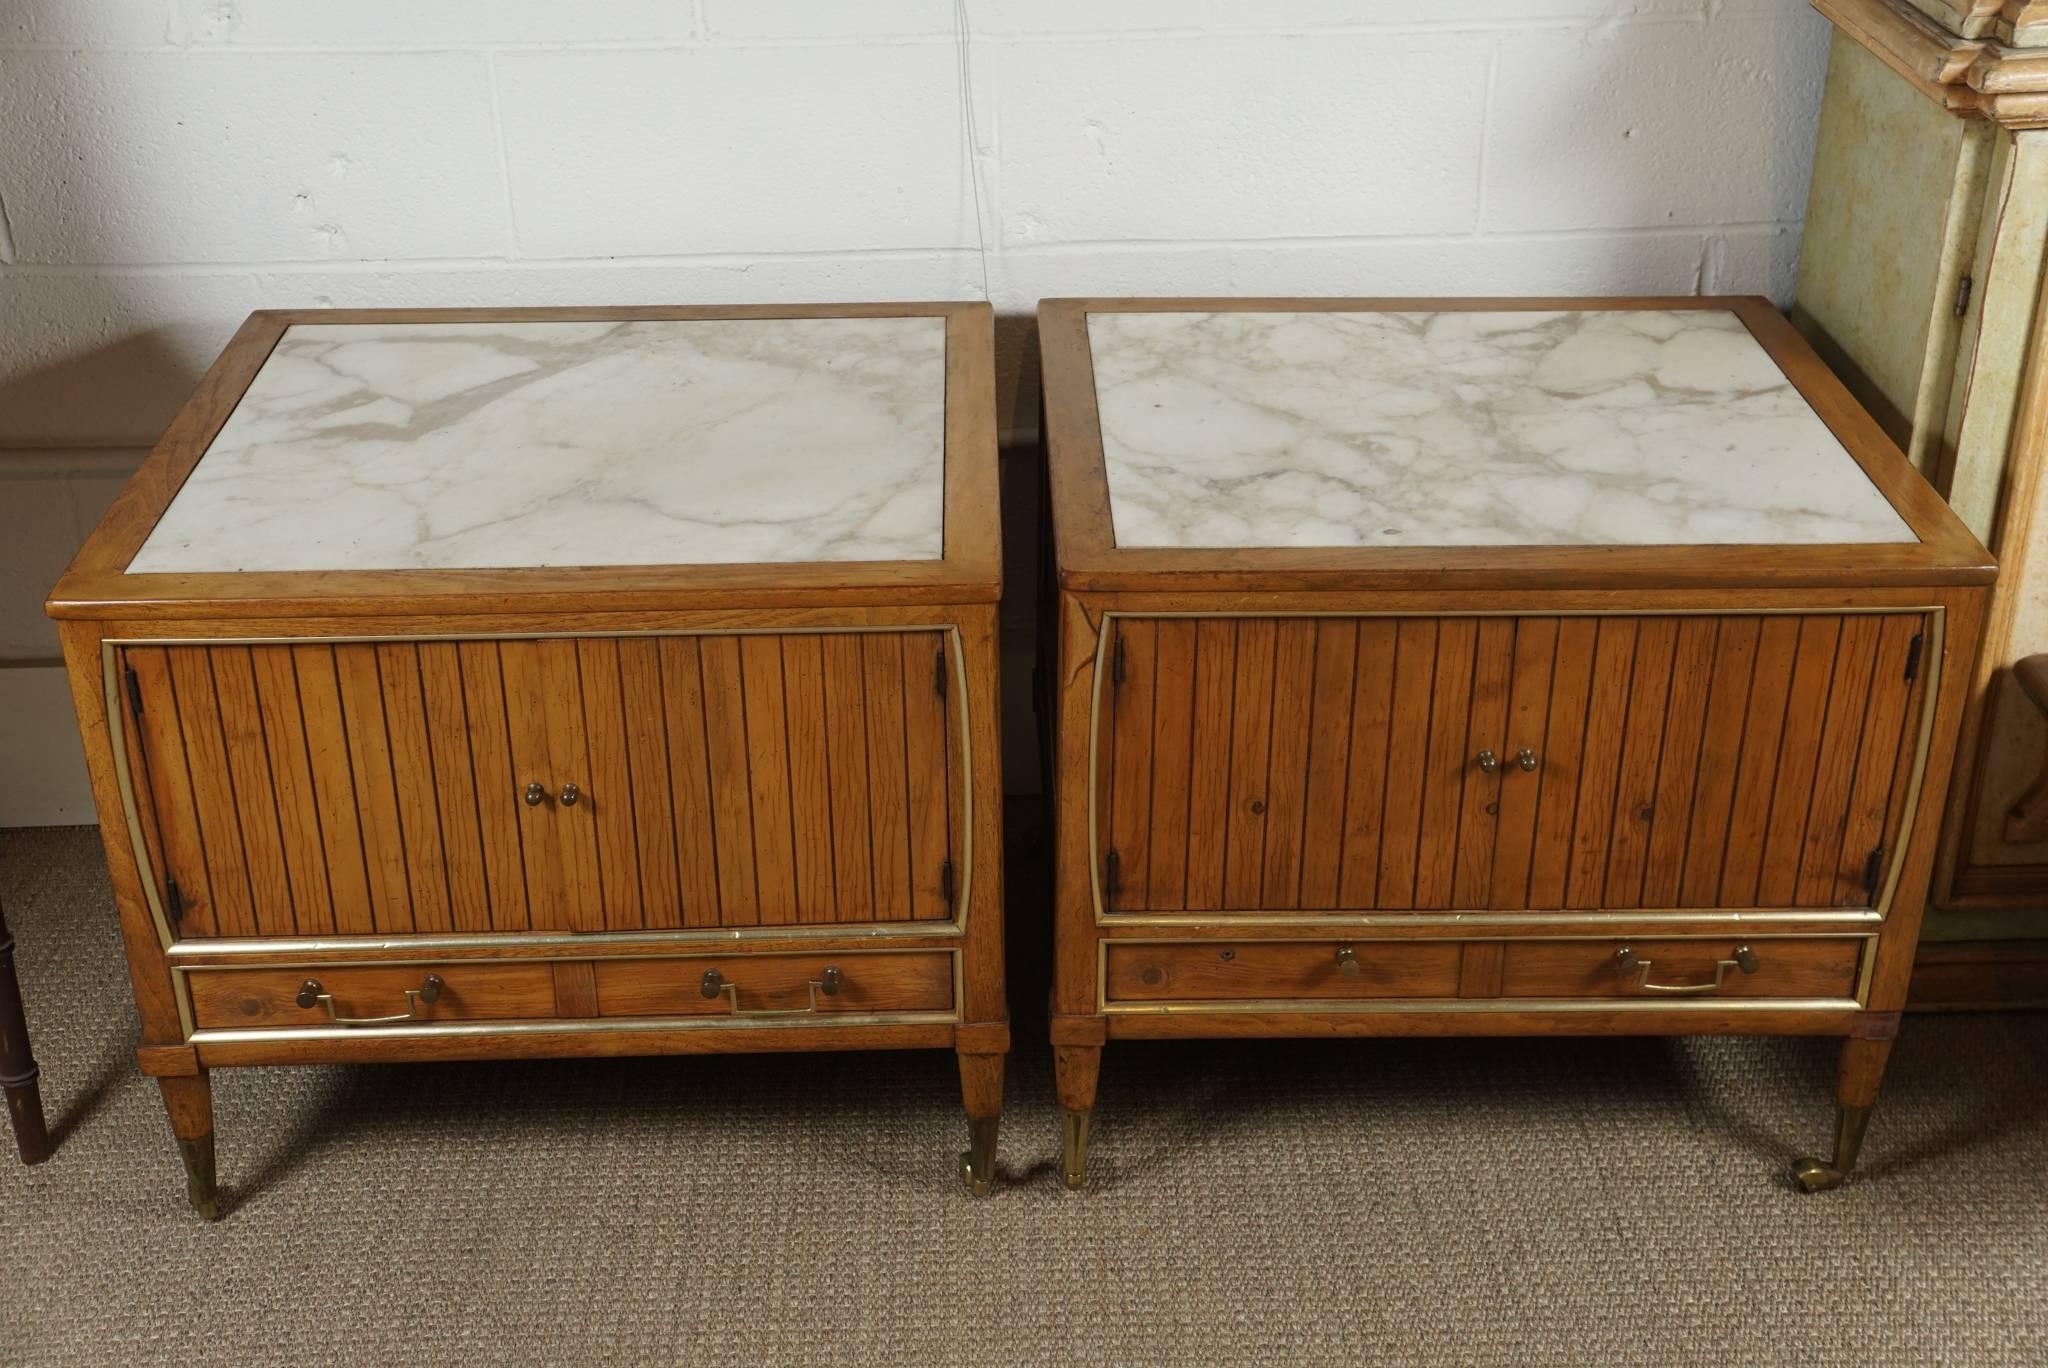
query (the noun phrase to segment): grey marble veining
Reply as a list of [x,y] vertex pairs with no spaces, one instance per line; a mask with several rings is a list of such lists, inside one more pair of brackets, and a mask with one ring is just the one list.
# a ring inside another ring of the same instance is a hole
[[1091,314],[1089,329],[1116,541],[1122,547],[1456,546],[1912,543],[1914,534],[1731,311]]
[[300,325],[288,330],[129,568],[132,572],[452,568],[935,559],[943,555],[944,319],[933,317],[732,320]]

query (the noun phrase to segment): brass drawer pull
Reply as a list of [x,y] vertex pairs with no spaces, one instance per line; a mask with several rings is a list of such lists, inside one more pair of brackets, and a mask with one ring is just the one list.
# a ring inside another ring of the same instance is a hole
[[523,797],[527,806],[538,806],[545,802],[547,796],[545,788],[539,782],[530,782],[525,787]]
[[578,802],[581,795],[579,787],[574,783],[566,783],[558,799],[563,806],[573,806]]
[[1518,750],[1516,757],[1516,764],[1523,772],[1534,772],[1538,767],[1540,762],[1537,754],[1530,748],[1524,747]]
[[705,998],[712,999],[724,994],[730,1002],[730,1015],[748,1017],[782,1017],[812,1014],[820,1010],[819,993],[831,998],[839,993],[843,983],[843,973],[837,965],[825,967],[820,978],[808,981],[808,1005],[800,1008],[774,1009],[742,1008],[739,1003],[739,985],[727,979],[717,969],[707,970],[700,982],[700,991]]
[[1617,951],[1614,962],[1622,974],[1635,976],[1634,986],[1638,991],[1679,995],[1713,993],[1721,988],[1730,969],[1738,969],[1745,974],[1755,974],[1759,965],[1757,957],[1749,945],[1740,945],[1734,950],[1732,958],[1717,960],[1714,976],[1710,981],[1691,984],[1663,984],[1649,982],[1649,976],[1655,961],[1638,957],[1632,947],[1624,946]]
[[1354,977],[1360,975],[1361,969],[1354,947],[1350,945],[1343,945],[1336,948],[1335,961],[1340,973]]
[[360,1026],[391,1024],[420,1019],[420,1003],[432,1004],[438,1000],[443,986],[441,976],[429,974],[420,988],[405,990],[408,1010],[401,1014],[373,1017],[342,1017],[336,1010],[333,997],[316,979],[307,979],[300,987],[296,1000],[301,1009],[324,1006],[333,1025]]

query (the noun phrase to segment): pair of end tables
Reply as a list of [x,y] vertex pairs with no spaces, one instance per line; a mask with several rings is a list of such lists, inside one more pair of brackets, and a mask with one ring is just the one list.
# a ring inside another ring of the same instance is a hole
[[[217,1211],[209,1070],[233,1065],[924,1047],[956,1050],[971,1132],[960,1172],[977,1193],[992,1184],[1006,1049],[997,610],[1001,587],[991,316],[986,304],[258,313],[240,331],[53,592],[142,1022],[141,1068],[159,1082],[200,1212]],[[1902,1007],[1992,561],[1773,310],[1755,299],[1570,301],[1094,300],[1043,304],[1047,552],[1037,684],[1055,841],[1053,1037],[1069,1185],[1080,1186],[1103,1046],[1113,1037],[1754,1032],[1844,1036],[1836,1148],[1796,1170],[1807,1190],[1836,1185],[1852,1164]]]

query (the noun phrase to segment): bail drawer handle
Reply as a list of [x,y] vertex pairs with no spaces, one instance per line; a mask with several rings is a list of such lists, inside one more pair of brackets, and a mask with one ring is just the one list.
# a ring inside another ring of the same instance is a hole
[[739,1001],[739,985],[723,976],[718,969],[707,970],[700,981],[700,992],[704,998],[713,999],[723,994],[729,999],[729,1015],[743,1017],[785,1017],[806,1015],[820,1012],[819,994],[829,997],[838,996],[843,984],[843,973],[837,965],[825,967],[819,978],[807,981],[808,1006],[796,1008],[742,1008]]
[[1622,946],[1615,954],[1615,966],[1623,975],[1634,975],[1633,987],[1638,991],[1679,995],[1714,993],[1721,988],[1729,971],[1738,969],[1745,974],[1753,974],[1758,971],[1759,961],[1752,948],[1745,944],[1735,948],[1732,957],[1716,961],[1713,979],[1704,982],[1685,984],[1652,983],[1648,978],[1655,961],[1639,957],[1630,946]]
[[421,1019],[420,1007],[422,1003],[431,1004],[437,1001],[444,985],[441,976],[429,974],[420,988],[405,990],[408,1010],[401,1014],[372,1017],[343,1017],[336,1011],[333,996],[315,979],[304,980],[295,999],[301,1008],[325,1007],[332,1024],[344,1026],[358,1026],[392,1024]]

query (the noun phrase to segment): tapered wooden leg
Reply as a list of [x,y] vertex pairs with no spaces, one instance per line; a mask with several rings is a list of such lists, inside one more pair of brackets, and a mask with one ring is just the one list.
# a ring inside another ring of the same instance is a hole
[[195,1076],[158,1078],[158,1083],[186,1169],[189,1202],[203,1219],[216,1220],[219,1215],[210,1078],[203,1072]]
[[970,1148],[960,1159],[961,1175],[967,1187],[977,1196],[988,1196],[993,1189],[1006,1057],[1002,1054],[973,1054],[962,1052],[958,1056],[964,1103],[969,1120]]
[[21,994],[13,962],[14,942],[4,920],[4,913],[0,913],[0,1080],[21,1160],[33,1166],[49,1158],[50,1146],[38,1085],[39,1069],[32,1055]]
[[1079,1189],[1085,1183],[1089,1132],[1099,1077],[1102,1049],[1101,1045],[1055,1045],[1055,1077],[1058,1100],[1063,1111],[1062,1180],[1069,1189]]
[[1838,1123],[1832,1162],[1805,1156],[1794,1161],[1794,1176],[1797,1186],[1806,1193],[1825,1191],[1840,1186],[1855,1166],[1892,1044],[1891,1040],[1850,1038],[1844,1042],[1838,1089]]

